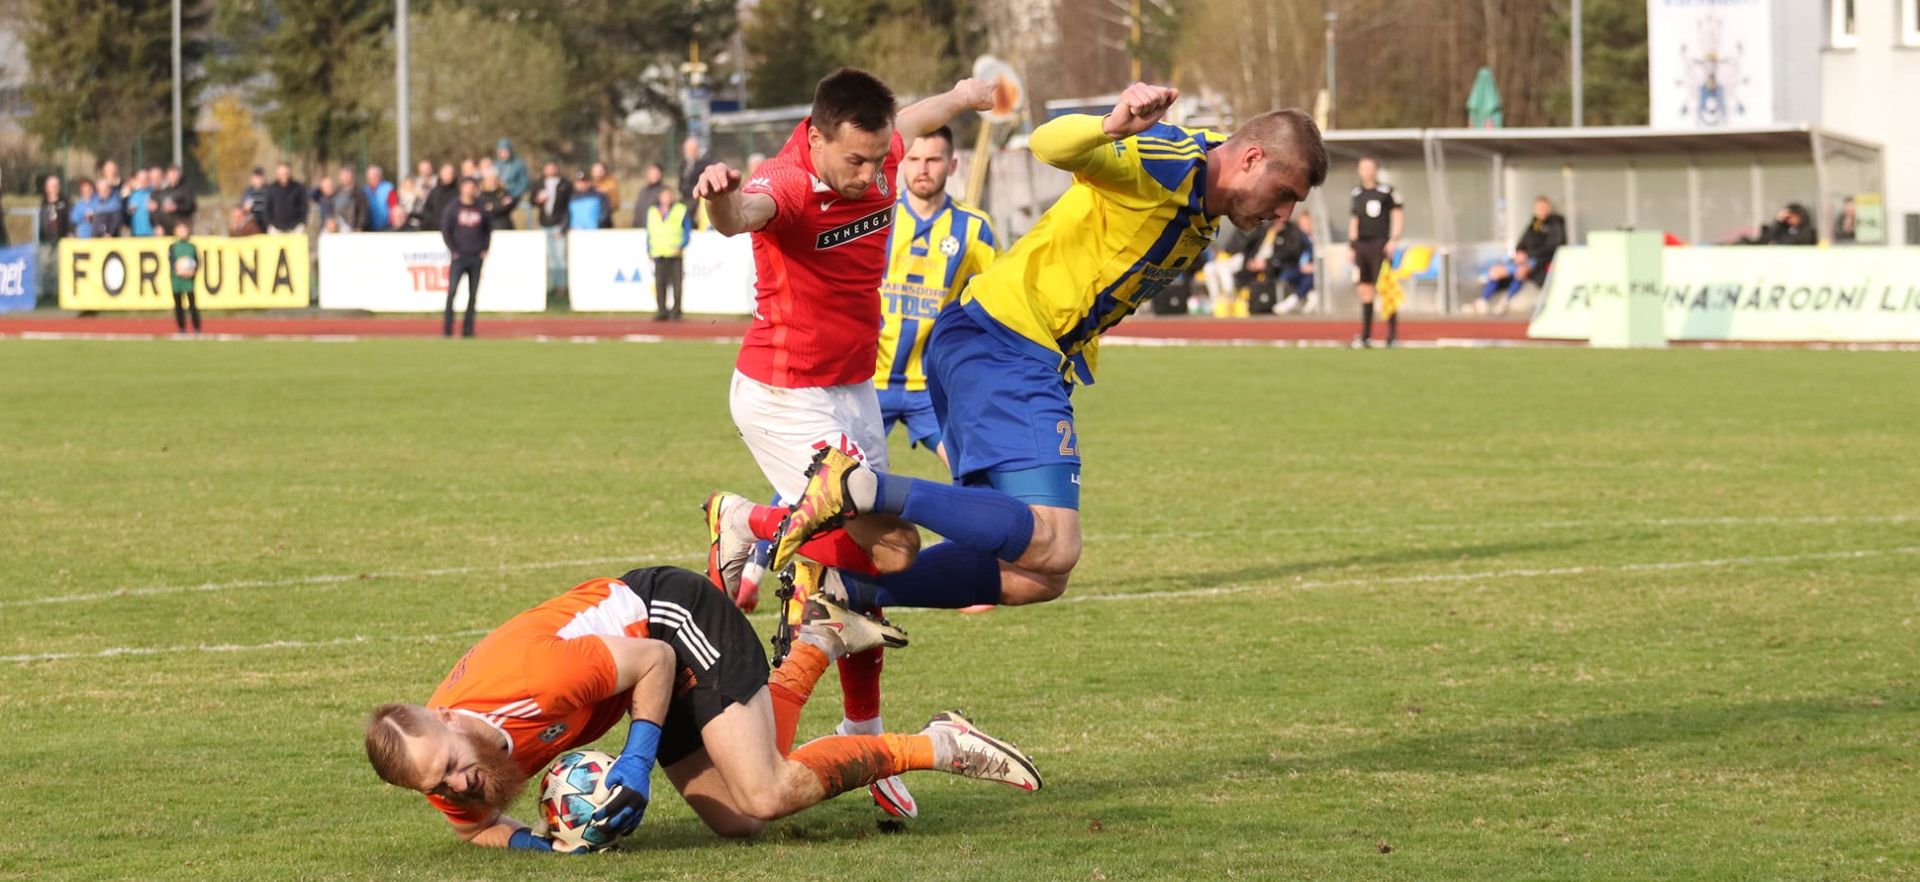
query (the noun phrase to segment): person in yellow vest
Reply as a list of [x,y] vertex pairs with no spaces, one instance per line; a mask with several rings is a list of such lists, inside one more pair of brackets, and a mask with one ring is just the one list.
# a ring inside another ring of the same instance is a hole
[[680,202],[674,188],[664,187],[658,190],[655,204],[646,211],[646,225],[650,254],[654,263],[657,308],[655,321],[678,320],[682,317],[683,286],[683,253],[691,237],[692,219],[685,203]]

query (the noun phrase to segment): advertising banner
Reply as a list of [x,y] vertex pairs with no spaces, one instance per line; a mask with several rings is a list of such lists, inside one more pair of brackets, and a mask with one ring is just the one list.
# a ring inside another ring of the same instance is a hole
[[31,244],[0,248],[0,313],[34,309],[37,292],[36,282],[37,248]]
[[[1664,314],[1666,337],[1671,340],[1893,342],[1920,342],[1920,248],[1751,246],[1679,247],[1665,249],[1659,291]],[[1593,308],[1606,293],[1605,267],[1595,266],[1590,248],[1569,246],[1558,251],[1542,301],[1529,328],[1529,337],[1559,339],[1589,339],[1593,331]]]
[[1648,0],[1648,26],[1650,125],[1656,128],[1709,129],[1773,124],[1773,0]]
[[[646,231],[635,229],[573,231],[568,234],[568,288],[571,309],[578,312],[656,311],[653,261],[648,255]],[[729,238],[712,231],[695,231],[683,256],[683,313],[746,315],[753,310],[754,268],[750,237],[743,235]]]
[[[440,312],[444,307],[452,258],[439,233],[424,232],[400,233],[330,233],[319,237],[320,307],[327,309],[346,309],[379,312]],[[538,230],[495,231],[480,276],[478,312],[540,312],[547,308],[545,232]],[[463,310],[468,296],[464,284],[454,307]]]
[[[260,235],[243,237],[197,236],[190,240],[199,253],[195,283],[199,310],[282,308],[306,308],[310,303],[310,269],[308,241],[304,235]],[[153,237],[98,239],[63,238],[58,245],[58,300],[61,309],[91,311],[172,309],[172,271],[167,256],[173,237]]]

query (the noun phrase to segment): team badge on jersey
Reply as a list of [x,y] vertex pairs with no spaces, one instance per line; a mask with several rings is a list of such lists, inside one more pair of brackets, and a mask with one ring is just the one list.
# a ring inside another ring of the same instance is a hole
[[567,731],[568,727],[566,723],[555,723],[544,730],[538,735],[538,739],[544,743],[550,743],[557,739]]
[[940,250],[943,255],[948,257],[952,257],[958,254],[960,250],[960,243],[958,239],[951,235],[949,235],[940,242]]

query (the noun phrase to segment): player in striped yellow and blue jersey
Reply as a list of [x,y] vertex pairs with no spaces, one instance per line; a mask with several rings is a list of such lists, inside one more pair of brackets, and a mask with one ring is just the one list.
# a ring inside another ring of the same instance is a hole
[[946,195],[945,187],[956,165],[950,128],[944,127],[915,140],[900,163],[903,195],[897,203],[888,246],[888,264],[881,288],[883,318],[874,380],[886,433],[898,422],[905,422],[912,443],[934,450],[945,462],[947,458],[926,378],[922,357],[925,343],[940,310],[955,299],[965,284],[994,260],[995,235],[986,214]]
[[1080,456],[1070,397],[1072,385],[1092,382],[1099,337],[1198,260],[1222,215],[1247,231],[1284,220],[1328,172],[1326,148],[1312,119],[1297,109],[1266,113],[1249,120],[1229,137],[1160,122],[1177,90],[1135,83],[1107,116],[1065,115],[1036,128],[1029,142],[1036,158],[1075,175],[1072,186],[1031,231],[966,286],[957,304],[942,310],[926,348],[928,384],[943,426],[955,484],[945,485],[872,470],[831,448],[816,457],[806,491],[790,512],[783,532],[801,539],[831,524],[872,512],[892,514],[941,534],[947,541],[925,548],[905,572],[870,578],[843,574],[847,598],[856,606],[960,607],[984,603],[1010,605],[1049,601],[1063,593],[1081,550],[1079,514]]

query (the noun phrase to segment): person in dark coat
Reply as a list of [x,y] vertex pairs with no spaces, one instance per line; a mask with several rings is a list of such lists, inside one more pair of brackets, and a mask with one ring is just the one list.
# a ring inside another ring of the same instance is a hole
[[[1559,248],[1567,243],[1565,219],[1554,210],[1551,201],[1543,195],[1536,198],[1533,209],[1533,218],[1517,242],[1510,258],[1489,268],[1482,295],[1474,305],[1475,311],[1485,313],[1490,306],[1502,311],[1528,282],[1544,288],[1546,277]],[[1497,305],[1492,300],[1497,296],[1504,296]]]
[[479,194],[480,202],[489,215],[494,230],[514,230],[513,214],[519,200],[505,186],[497,169],[486,170],[482,176]]
[[266,228],[274,232],[287,233],[304,233],[309,211],[308,193],[305,184],[293,178],[290,165],[284,162],[277,164],[274,181],[265,188],[263,211],[266,219]]
[[459,192],[462,185],[456,177],[455,168],[451,163],[440,166],[438,180],[433,189],[426,196],[422,213],[425,229],[432,231],[442,231],[441,223],[449,206],[457,201]]
[[490,248],[492,217],[480,200],[478,182],[469,177],[459,182],[455,201],[448,205],[436,223],[451,254],[451,262],[443,324],[443,335],[450,338],[453,332],[453,317],[455,300],[462,278],[470,280],[462,337],[473,337],[481,268]]

